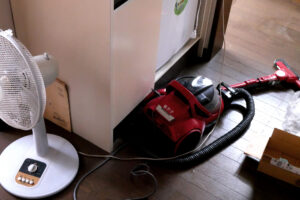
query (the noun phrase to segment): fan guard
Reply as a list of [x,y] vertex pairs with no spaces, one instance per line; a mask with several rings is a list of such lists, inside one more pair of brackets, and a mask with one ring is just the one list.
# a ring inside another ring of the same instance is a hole
[[36,63],[33,60],[31,55],[24,45],[20,43],[17,39],[13,38],[11,31],[0,32],[0,115],[1,119],[11,126],[24,130],[30,130],[35,126],[44,113],[46,102],[46,95],[44,81]]

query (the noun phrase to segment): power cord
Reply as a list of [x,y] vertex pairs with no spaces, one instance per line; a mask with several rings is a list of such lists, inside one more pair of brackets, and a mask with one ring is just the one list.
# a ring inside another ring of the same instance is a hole
[[[108,157],[106,158],[95,167],[83,175],[78,181],[75,186],[73,193],[73,199],[76,200],[77,200],[77,191],[79,187],[79,186],[85,178],[95,171],[96,170],[104,165],[110,160],[112,159]],[[111,155],[115,155],[116,154],[128,144],[124,144],[122,145],[121,145],[112,152]]]
[[146,195],[141,197],[138,197],[127,199],[124,200],[145,200],[147,199],[154,194],[157,190],[158,185],[157,180],[154,175],[150,172],[150,167],[146,164],[144,163],[140,163],[142,164],[139,164],[132,169],[130,173],[133,177],[146,176],[150,176],[153,182],[154,186],[153,190],[151,192]]
[[[157,190],[158,184],[157,180],[154,175],[150,172],[150,168],[147,164],[143,163],[141,163],[137,165],[130,171],[130,175],[134,177],[144,176],[148,176],[152,179],[154,187],[152,191],[144,196],[140,197],[128,198],[124,200],[145,200],[147,199],[154,194]],[[95,167],[83,175],[76,184],[73,193],[73,200],[77,200],[77,193],[79,186],[85,178],[104,165],[110,160],[112,159],[111,157],[107,157]],[[109,155],[113,156],[116,155],[120,150],[124,148],[127,144],[122,144],[117,148]],[[86,157],[90,157],[92,156],[88,156]]]
[[206,142],[209,137],[215,129],[220,117],[221,113],[219,111],[219,115],[214,126],[211,131],[207,134],[207,136],[195,149],[190,151],[176,156],[159,158],[143,157],[118,157],[111,154],[104,155],[102,154],[89,154],[82,152],[79,151],[78,154],[82,155],[82,156],[98,158],[108,158],[117,160],[122,161],[135,161],[139,160],[146,161],[163,161],[175,159],[189,154],[194,152],[202,148],[202,147]]

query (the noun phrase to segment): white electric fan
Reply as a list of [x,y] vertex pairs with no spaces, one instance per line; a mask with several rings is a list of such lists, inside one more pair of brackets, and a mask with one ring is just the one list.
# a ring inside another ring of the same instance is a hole
[[23,137],[10,144],[0,155],[0,183],[3,188],[14,195],[24,198],[33,199],[47,197],[60,191],[70,184],[76,175],[78,170],[79,164],[78,154],[73,146],[66,140],[58,136],[46,133],[43,115],[45,109],[46,99],[45,86],[55,80],[57,73],[57,62],[50,56],[46,54],[34,57],[28,51],[18,40],[14,38],[11,30],[4,31],[0,30],[0,118],[9,125],[16,128],[24,130],[28,130],[32,129],[33,134],[28,136]]

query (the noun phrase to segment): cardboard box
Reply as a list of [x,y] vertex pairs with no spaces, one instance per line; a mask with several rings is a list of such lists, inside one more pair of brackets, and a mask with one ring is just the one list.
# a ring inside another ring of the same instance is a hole
[[253,135],[253,140],[252,138],[250,142],[249,140],[249,144],[244,150],[245,155],[246,155],[251,158],[259,162],[261,159],[265,148],[272,133],[270,133],[270,136],[263,135],[263,136],[257,133],[252,133]]
[[59,126],[70,132],[72,131],[70,113],[69,101],[67,87],[65,83],[58,79],[56,79],[56,81],[46,88],[47,99],[45,113],[44,112],[44,117]]
[[262,157],[259,164],[258,170],[264,173],[294,185],[300,188],[300,137],[290,134],[284,131],[278,129],[274,129],[273,133],[269,140],[265,149]]

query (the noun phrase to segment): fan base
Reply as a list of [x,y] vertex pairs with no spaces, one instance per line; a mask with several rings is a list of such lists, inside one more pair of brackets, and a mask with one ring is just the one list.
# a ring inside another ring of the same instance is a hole
[[[32,135],[23,137],[10,144],[2,153],[0,157],[0,182],[3,188],[12,194],[19,197],[33,199],[46,197],[54,194],[62,190],[71,183],[71,182],[75,177],[77,173],[79,165],[79,160],[77,152],[73,146],[73,145],[63,138],[52,134],[47,134],[49,146],[49,149],[46,155],[42,157],[37,155]],[[28,164],[33,163],[37,163],[38,169],[34,172],[28,172]],[[28,179],[28,182],[20,180],[19,176]]]

